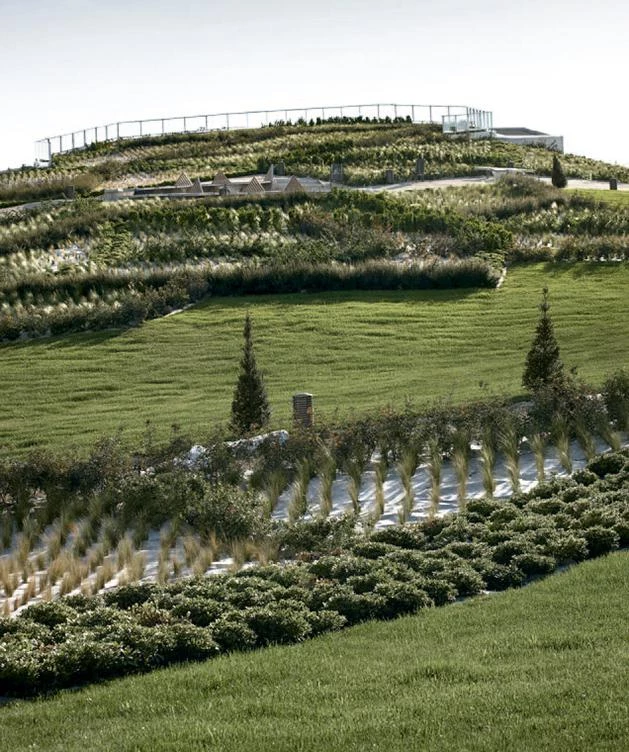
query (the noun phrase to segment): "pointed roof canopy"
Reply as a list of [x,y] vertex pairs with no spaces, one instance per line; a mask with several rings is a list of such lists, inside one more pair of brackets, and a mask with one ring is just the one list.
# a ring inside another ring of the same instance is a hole
[[179,177],[175,183],[175,187],[182,188],[189,188],[193,186],[192,182],[186,173],[182,172]]

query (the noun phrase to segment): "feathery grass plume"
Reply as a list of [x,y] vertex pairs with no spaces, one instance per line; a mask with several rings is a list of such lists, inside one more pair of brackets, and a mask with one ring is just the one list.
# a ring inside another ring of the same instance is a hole
[[29,578],[25,592],[26,597],[28,601],[29,600],[36,596],[37,588],[37,580],[35,575],[33,575]]
[[130,582],[136,582],[140,580],[144,577],[146,566],[146,554],[143,552],[136,552],[133,556],[128,564],[126,569],[128,576]]
[[355,457],[347,460],[345,468],[350,480],[348,487],[350,497],[352,504],[352,509],[355,514],[360,514],[360,500],[359,500],[362,477],[364,467],[364,462],[359,458]]
[[279,545],[277,541],[270,538],[264,538],[253,545],[252,550],[253,558],[257,560],[260,565],[265,565],[271,562],[277,561],[279,556]]
[[582,418],[578,418],[575,423],[575,431],[577,440],[588,462],[592,460],[597,453],[593,435]]
[[17,558],[20,568],[25,569],[27,566],[29,560],[29,556],[31,552],[32,542],[30,536],[22,532],[18,537],[16,542]]
[[183,567],[183,563],[177,556],[173,556],[172,563],[172,571],[174,579],[180,577]]
[[71,531],[73,527],[74,521],[73,516],[71,510],[64,509],[59,519],[59,527],[61,543],[62,546],[65,545],[67,538]]
[[531,436],[530,443],[535,459],[537,480],[540,484],[544,481],[545,475],[545,458],[546,436],[542,433],[538,431]]
[[237,572],[241,570],[247,558],[247,550],[246,541],[242,540],[236,540],[231,543],[230,549],[232,562],[228,570],[232,572]]
[[48,579],[49,581],[48,572],[46,571],[41,573],[39,578],[38,591],[40,595],[49,584]]
[[570,449],[570,429],[567,421],[562,415],[556,415],[553,420],[552,425],[552,433],[554,441],[558,454],[560,463],[562,467],[567,473],[571,473],[573,468],[572,459]]
[[5,597],[9,598],[12,596],[18,585],[17,575],[12,570],[7,559],[4,561],[0,562],[0,584],[5,593]]
[[83,557],[86,553],[92,537],[91,526],[89,520],[84,520],[77,523],[76,531],[72,545],[72,551],[75,556]]
[[371,525],[374,526],[381,518],[384,513],[385,505],[384,484],[388,470],[388,459],[385,452],[381,452],[379,459],[375,464],[375,505]]
[[10,599],[6,598],[3,603],[2,615],[6,618],[9,618],[11,614],[11,604]]
[[184,536],[182,541],[185,564],[187,568],[191,568],[195,560],[198,558],[201,547],[200,541],[197,536],[190,534]]
[[398,514],[398,518],[401,524],[405,524],[411,515],[415,500],[412,478],[417,468],[419,459],[419,455],[416,447],[412,443],[404,448],[401,458],[397,466],[398,471],[404,492],[401,506]]
[[502,427],[499,437],[500,447],[505,457],[507,472],[513,493],[518,493],[520,486],[519,447],[520,436],[514,421],[507,421]]
[[622,445],[622,437],[618,431],[614,430],[613,425],[609,419],[605,416],[601,416],[598,422],[597,428],[597,432],[602,439],[614,452],[619,451]]
[[61,524],[57,522],[48,535],[46,542],[46,553],[48,557],[48,561],[54,561],[61,552],[62,541]]
[[41,571],[46,568],[46,557],[44,553],[39,553],[35,558],[35,566],[36,570]]
[[105,551],[109,552],[116,547],[124,531],[121,528],[121,522],[110,516],[103,518],[100,529],[100,538],[103,544]]
[[72,556],[68,551],[62,550],[59,554],[50,564],[48,570],[48,575],[51,585],[53,585],[71,568]]
[[438,511],[440,500],[440,489],[443,459],[441,449],[438,441],[433,438],[428,443],[427,464],[429,476],[431,481],[429,518],[434,518]]
[[106,546],[102,541],[94,546],[92,548],[89,552],[87,559],[87,564],[89,572],[92,573],[96,571],[97,567],[103,563],[106,553]]
[[148,537],[148,532],[149,534],[147,523],[143,521],[139,521],[136,525],[133,530],[132,535],[133,544],[136,549],[141,547]]
[[161,585],[166,584],[170,577],[171,568],[170,565],[170,549],[161,548],[158,556],[157,573],[157,582]]
[[288,515],[289,521],[292,525],[305,514],[307,510],[307,493],[310,480],[310,464],[308,460],[304,458],[298,462],[296,470],[296,476],[293,482],[292,495],[288,507]]
[[41,593],[40,597],[43,602],[50,602],[52,599],[52,588],[49,584]]
[[452,463],[457,481],[457,497],[459,509],[462,513],[465,509],[467,493],[467,487],[471,454],[470,443],[471,439],[469,431],[461,428],[459,428],[453,436]]
[[481,445],[481,458],[483,482],[483,487],[485,492],[485,496],[490,499],[494,497],[496,484],[494,475],[494,471],[496,459],[495,442],[493,435],[488,429],[484,433]]
[[197,577],[203,576],[211,566],[214,560],[214,549],[210,546],[202,546],[199,550],[199,552],[192,566],[193,575]]
[[332,494],[333,484],[336,477],[336,462],[332,453],[326,448],[324,458],[320,472],[320,485],[319,514],[322,519],[327,519],[331,512],[333,507],[333,501]]
[[164,525],[160,533],[160,548],[166,551],[168,551],[174,547],[176,543],[178,535],[178,527],[172,520]]
[[272,515],[281,494],[286,487],[287,483],[287,479],[286,472],[282,469],[278,468],[269,473],[264,489],[264,493],[267,501],[266,511],[268,518]]
[[117,548],[117,568],[119,571],[124,569],[130,562],[134,554],[134,547],[132,537],[127,533],[119,542]]

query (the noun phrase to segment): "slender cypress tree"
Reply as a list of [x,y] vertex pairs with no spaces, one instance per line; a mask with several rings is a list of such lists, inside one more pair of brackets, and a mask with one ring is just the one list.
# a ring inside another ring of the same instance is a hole
[[239,433],[246,433],[258,428],[263,428],[270,420],[270,409],[262,375],[257,366],[253,349],[251,317],[247,312],[243,331],[244,341],[240,372],[234,394],[232,405],[231,420],[232,428]]
[[559,159],[555,154],[553,160],[551,176],[551,181],[553,186],[557,188],[565,188],[567,185],[567,179],[566,177]]
[[540,310],[540,317],[536,329],[536,333],[527,356],[522,381],[523,386],[530,390],[535,390],[541,387],[560,383],[563,377],[563,365],[560,359],[559,350],[559,345],[555,337],[553,324],[549,314],[548,288],[544,287],[542,301],[539,306]]

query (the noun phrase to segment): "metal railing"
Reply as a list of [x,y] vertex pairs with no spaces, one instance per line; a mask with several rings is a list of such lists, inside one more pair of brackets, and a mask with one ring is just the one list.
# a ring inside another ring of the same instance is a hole
[[83,148],[95,143],[179,133],[192,133],[262,127],[279,121],[286,122],[325,120],[338,117],[401,118],[408,118],[414,123],[458,123],[491,122],[491,112],[480,110],[463,105],[379,104],[367,104],[257,110],[120,121],[36,140],[36,157],[38,162],[49,162],[54,154],[60,154]]

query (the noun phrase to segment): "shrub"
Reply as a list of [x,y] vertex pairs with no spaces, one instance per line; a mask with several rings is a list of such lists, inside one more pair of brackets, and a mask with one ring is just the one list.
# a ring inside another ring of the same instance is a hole
[[616,531],[612,528],[608,528],[600,526],[594,526],[585,530],[583,534],[585,539],[590,557],[596,557],[610,552],[618,547],[619,543],[619,537]]
[[228,611],[213,623],[211,630],[212,636],[215,641],[223,652],[228,652],[243,651],[252,649],[256,646],[257,640],[256,634],[247,622],[244,616],[234,611]]
[[621,453],[603,453],[587,464],[587,470],[595,474],[602,479],[609,475],[619,473],[623,468],[627,462],[627,458]]
[[247,623],[255,633],[258,645],[280,644],[291,643],[301,641],[311,634],[311,627],[307,617],[307,609],[300,603],[287,601],[274,605],[268,605],[262,608],[255,608],[247,609],[244,613]]
[[609,418],[614,421],[621,430],[629,430],[629,371],[622,369],[617,371],[605,380],[602,390],[603,397]]

